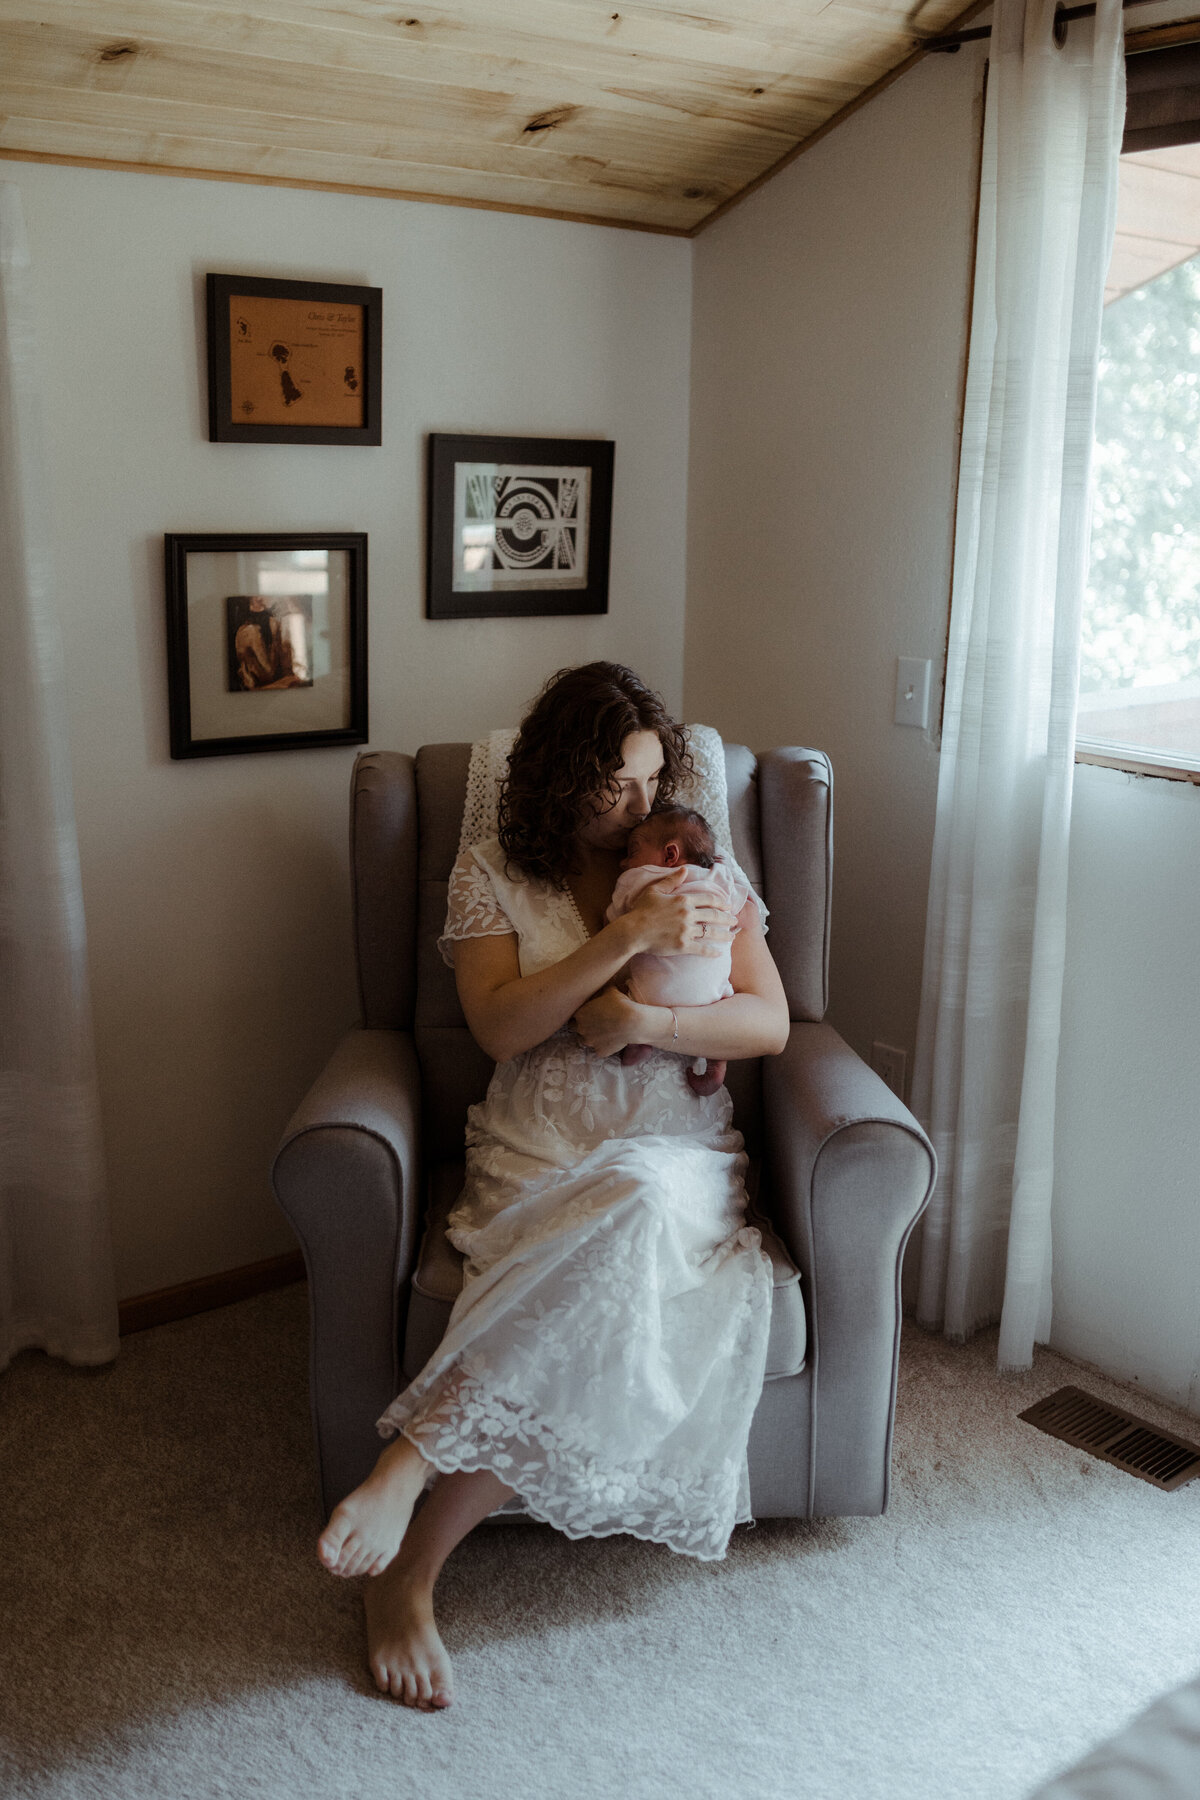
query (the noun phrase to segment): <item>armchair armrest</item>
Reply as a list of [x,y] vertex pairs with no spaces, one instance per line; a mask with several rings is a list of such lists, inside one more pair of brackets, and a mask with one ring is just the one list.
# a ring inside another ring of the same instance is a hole
[[827,1024],[796,1023],[784,1053],[762,1063],[772,1219],[800,1269],[807,1303],[813,1388],[810,1512],[819,1516],[883,1512],[887,1504],[901,1318],[900,1276],[905,1245],[933,1190],[937,1165],[932,1146],[913,1115]]
[[309,1278],[311,1335],[311,1406],[326,1511],[368,1473],[381,1446],[373,1424],[401,1387],[399,1348],[419,1222],[418,1153],[421,1081],[411,1033],[382,1030],[353,1030],[342,1041],[287,1125],[272,1167],[273,1189],[301,1244]]

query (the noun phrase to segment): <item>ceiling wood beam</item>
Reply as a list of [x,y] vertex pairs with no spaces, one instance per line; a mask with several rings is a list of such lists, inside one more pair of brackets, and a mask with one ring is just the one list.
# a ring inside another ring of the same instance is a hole
[[[701,0],[682,8],[648,0],[505,0],[460,0],[432,7],[356,0],[244,0],[236,11],[201,0],[0,0],[0,156],[59,160],[490,206],[675,232],[697,230],[912,65],[911,9],[892,0]],[[932,0],[921,16],[931,33],[953,25],[954,0]]]

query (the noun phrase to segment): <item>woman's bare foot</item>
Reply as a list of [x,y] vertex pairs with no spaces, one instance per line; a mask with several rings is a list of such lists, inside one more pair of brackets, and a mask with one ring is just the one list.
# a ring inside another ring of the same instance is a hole
[[369,1478],[336,1506],[318,1542],[318,1557],[330,1572],[342,1577],[381,1574],[397,1553],[429,1471],[429,1465],[410,1441],[400,1436],[382,1452]]
[[427,1711],[440,1710],[452,1704],[453,1682],[450,1661],[434,1622],[431,1586],[417,1578],[403,1563],[394,1562],[381,1576],[369,1582],[364,1590],[369,1666],[377,1687],[408,1706]]

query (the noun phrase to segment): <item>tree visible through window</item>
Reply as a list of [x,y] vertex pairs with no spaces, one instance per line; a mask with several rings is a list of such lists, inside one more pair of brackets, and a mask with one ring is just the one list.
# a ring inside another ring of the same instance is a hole
[[1078,732],[1083,743],[1127,746],[1170,763],[1200,766],[1200,261],[1196,211],[1200,185],[1197,145],[1123,159],[1121,213],[1111,275],[1117,294],[1106,307],[1103,322],[1093,477],[1093,524],[1089,581],[1084,611]]

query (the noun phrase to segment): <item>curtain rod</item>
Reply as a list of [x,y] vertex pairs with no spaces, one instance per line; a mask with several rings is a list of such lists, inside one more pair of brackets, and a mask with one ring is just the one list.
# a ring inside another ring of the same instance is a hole
[[[927,52],[955,53],[963,43],[991,37],[991,25],[918,40],[919,47]],[[1054,38],[1060,44],[1065,40],[1068,23],[1076,19],[1095,16],[1097,8],[1095,2],[1069,6],[1062,4],[1061,0],[1054,12]],[[1157,0],[1123,0],[1122,10],[1145,4],[1154,4]],[[1196,35],[1200,38],[1200,21],[1180,21],[1196,25]]]

